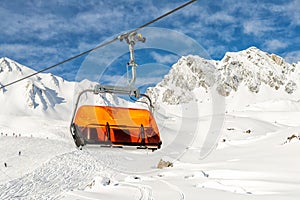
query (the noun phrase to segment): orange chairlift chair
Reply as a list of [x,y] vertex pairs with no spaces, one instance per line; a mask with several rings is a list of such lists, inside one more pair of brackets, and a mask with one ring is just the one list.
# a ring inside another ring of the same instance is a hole
[[70,127],[73,138],[77,147],[88,145],[115,146],[135,146],[139,148],[146,148],[154,150],[159,149],[162,143],[157,125],[150,109],[141,109],[120,107],[85,105],[81,106],[77,109],[81,95],[87,92],[93,92],[94,94],[109,93],[128,94],[137,98],[141,96],[148,98],[151,106],[151,99],[146,95],[140,94],[138,89],[131,89],[120,87],[96,85],[94,90],[83,90],[78,97],[75,110],[72,119],[71,127]]

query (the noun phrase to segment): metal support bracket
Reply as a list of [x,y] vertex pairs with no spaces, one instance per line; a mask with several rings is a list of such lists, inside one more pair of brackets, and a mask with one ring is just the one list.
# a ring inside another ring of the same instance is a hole
[[94,92],[95,94],[104,93],[124,94],[126,95],[132,96],[136,98],[140,98],[140,92],[138,88],[133,88],[117,86],[104,85],[97,84],[94,88]]
[[[125,40],[128,45],[129,45],[130,59],[128,63],[127,62],[127,67],[130,66],[132,67],[132,76],[130,81],[129,82],[128,80],[128,85],[130,86],[134,85],[136,78],[136,67],[139,65],[135,62],[134,49],[134,44],[135,46],[136,42],[140,42],[144,43],[146,40],[147,39],[140,34],[139,34],[135,31],[132,32],[123,34],[117,37],[121,41]],[[130,77],[128,75],[126,76]],[[128,73],[128,71],[126,72]],[[129,78],[127,79],[129,80]]]

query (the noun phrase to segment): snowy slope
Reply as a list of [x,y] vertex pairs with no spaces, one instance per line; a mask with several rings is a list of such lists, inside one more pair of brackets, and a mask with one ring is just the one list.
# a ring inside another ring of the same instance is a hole
[[[297,158],[300,147],[300,96],[299,92],[300,82],[299,70],[300,64],[289,64],[277,56],[263,52],[256,48],[252,47],[241,52],[227,53],[221,61],[206,60],[197,56],[182,57],[159,84],[147,91],[155,103],[155,116],[161,133],[163,144],[162,149],[153,153],[145,150],[97,148],[80,151],[76,150],[68,130],[70,114],[74,99],[80,90],[93,87],[93,83],[86,81],[79,83],[70,83],[49,74],[42,74],[29,80],[33,83],[22,82],[13,87],[0,91],[0,103],[5,105],[0,118],[0,151],[3,152],[0,162],[7,162],[8,167],[0,166],[0,199],[121,199],[245,199],[299,199],[300,164]],[[33,71],[4,57],[1,61],[0,83],[2,84]],[[85,95],[81,103],[109,105],[113,104],[135,106],[111,95],[107,95],[100,99],[94,99]],[[162,169],[155,168],[161,158],[173,162],[175,166]],[[18,151],[22,151],[22,155],[18,156]]]

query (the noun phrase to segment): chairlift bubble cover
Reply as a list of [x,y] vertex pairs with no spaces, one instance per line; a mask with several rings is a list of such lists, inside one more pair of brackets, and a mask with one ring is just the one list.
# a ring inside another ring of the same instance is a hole
[[159,149],[162,143],[157,125],[150,111],[145,109],[128,108],[104,106],[93,106],[83,105],[77,111],[73,123],[78,134],[83,139],[85,144],[102,144],[122,146],[141,146],[154,149]]

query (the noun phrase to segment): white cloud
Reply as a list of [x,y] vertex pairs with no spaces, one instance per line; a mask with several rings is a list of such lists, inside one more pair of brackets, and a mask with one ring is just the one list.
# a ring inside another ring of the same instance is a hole
[[236,18],[223,11],[222,12],[218,12],[214,14],[213,14],[207,18],[207,22],[210,23],[217,23],[221,24],[226,23],[234,23],[238,20]]
[[270,8],[275,12],[283,14],[286,17],[290,20],[291,24],[292,25],[296,25],[294,26],[300,25],[300,14],[299,16],[300,10],[300,1],[298,0],[293,0],[288,3],[287,3],[280,5],[275,5]]
[[[40,70],[47,67],[51,66],[75,54],[73,49],[69,49],[68,47],[64,47],[60,48],[43,46],[39,46],[20,44],[1,44],[0,47],[0,55],[4,55],[9,57],[14,60],[15,60],[28,67],[32,68],[36,70]],[[56,68],[57,72],[63,73],[62,72],[63,70]],[[69,52],[67,56],[65,52]]]
[[171,54],[166,55],[162,55],[156,52],[151,52],[150,54],[154,59],[156,62],[166,64],[172,64],[178,61],[178,56]]
[[26,58],[40,55],[51,54],[55,54],[59,51],[55,48],[49,47],[37,46],[21,44],[1,44],[0,47],[0,52],[2,52],[4,54],[8,54],[13,56],[17,56],[20,58]]
[[264,43],[264,47],[268,50],[272,52],[274,52],[280,49],[282,49],[288,46],[288,44],[279,40],[275,39],[271,39],[273,40],[269,40]]
[[45,13],[44,15],[30,15],[14,13],[11,11],[6,9],[0,8],[0,17],[2,18],[2,22],[0,24],[1,34],[7,37],[8,40],[24,40],[28,39],[43,40],[47,40],[56,36],[61,29],[62,26],[60,25],[61,19],[54,15],[50,13],[50,14]]
[[300,49],[299,51],[295,51],[289,52],[284,55],[285,60],[290,63],[295,63],[300,62]]
[[257,19],[254,19],[246,21],[243,24],[244,33],[248,34],[252,34],[256,36],[260,36],[267,32],[273,31],[276,29],[272,21],[270,20]]

